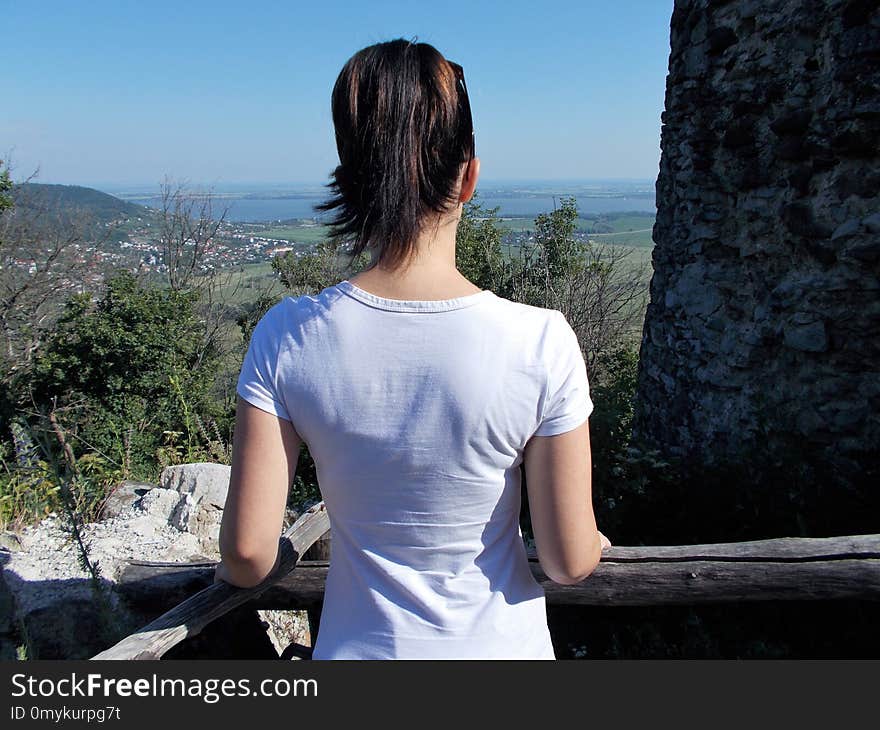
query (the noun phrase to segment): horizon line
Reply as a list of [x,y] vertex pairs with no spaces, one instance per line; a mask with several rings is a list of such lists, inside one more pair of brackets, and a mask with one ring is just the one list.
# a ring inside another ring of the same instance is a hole
[[[527,184],[531,185],[542,184],[570,185],[575,184],[619,184],[623,183],[642,184],[654,184],[657,177],[609,176],[595,177],[502,177],[481,179],[478,189],[482,186]],[[170,184],[177,184],[192,188],[207,190],[235,187],[264,188],[281,188],[285,187],[323,189],[327,188],[327,183],[311,181],[227,181],[210,183],[168,177]],[[48,180],[33,179],[26,182],[38,184],[88,187],[99,190],[110,188],[118,192],[126,188],[133,188],[142,191],[153,187],[158,191],[164,181],[149,182],[143,181],[113,181],[63,182]]]

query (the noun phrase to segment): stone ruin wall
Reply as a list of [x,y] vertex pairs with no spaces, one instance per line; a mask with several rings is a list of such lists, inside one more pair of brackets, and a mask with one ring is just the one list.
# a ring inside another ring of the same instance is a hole
[[783,436],[827,460],[840,475],[858,477],[880,450],[880,12],[877,0],[676,0],[671,25],[671,48],[662,131],[650,303],[643,332],[635,424],[635,435],[663,452],[710,464],[759,442],[771,446]]

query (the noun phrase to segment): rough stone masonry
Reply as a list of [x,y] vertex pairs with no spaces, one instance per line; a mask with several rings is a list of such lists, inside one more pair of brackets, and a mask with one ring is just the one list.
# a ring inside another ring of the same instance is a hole
[[676,0],[671,25],[671,46],[662,131],[650,303],[643,332],[635,427],[636,435],[663,452],[710,464],[754,446],[794,442],[831,465],[838,476],[859,480],[880,450],[880,1],[865,0]]

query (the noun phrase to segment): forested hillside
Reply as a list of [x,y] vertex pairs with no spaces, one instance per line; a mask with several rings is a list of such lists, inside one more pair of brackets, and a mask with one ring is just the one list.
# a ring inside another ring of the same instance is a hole
[[24,183],[15,186],[12,192],[12,198],[15,205],[20,208],[34,208],[62,214],[72,215],[78,212],[85,212],[100,223],[108,223],[126,218],[150,216],[150,211],[143,206],[125,201],[93,188],[81,186],[34,183]]

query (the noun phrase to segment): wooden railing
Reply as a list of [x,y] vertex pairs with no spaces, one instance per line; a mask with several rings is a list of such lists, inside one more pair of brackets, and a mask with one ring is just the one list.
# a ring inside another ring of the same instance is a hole
[[[819,538],[782,538],[745,542],[674,546],[614,547],[604,551],[599,565],[587,580],[575,585],[559,585],[545,578],[535,555],[530,555],[531,570],[544,589],[548,604],[599,606],[685,604],[771,600],[810,600],[843,598],[880,599],[880,534]],[[330,528],[323,502],[306,512],[281,538],[279,567],[272,576],[255,588],[239,589],[224,583],[212,583],[214,564],[133,564],[126,580],[141,584],[146,592],[161,578],[164,592],[171,585],[208,585],[132,635],[97,655],[93,659],[156,659],[183,640],[199,633],[206,625],[244,603],[259,608],[307,610],[314,621],[321,604],[328,565],[326,561],[301,561],[301,556]]]

